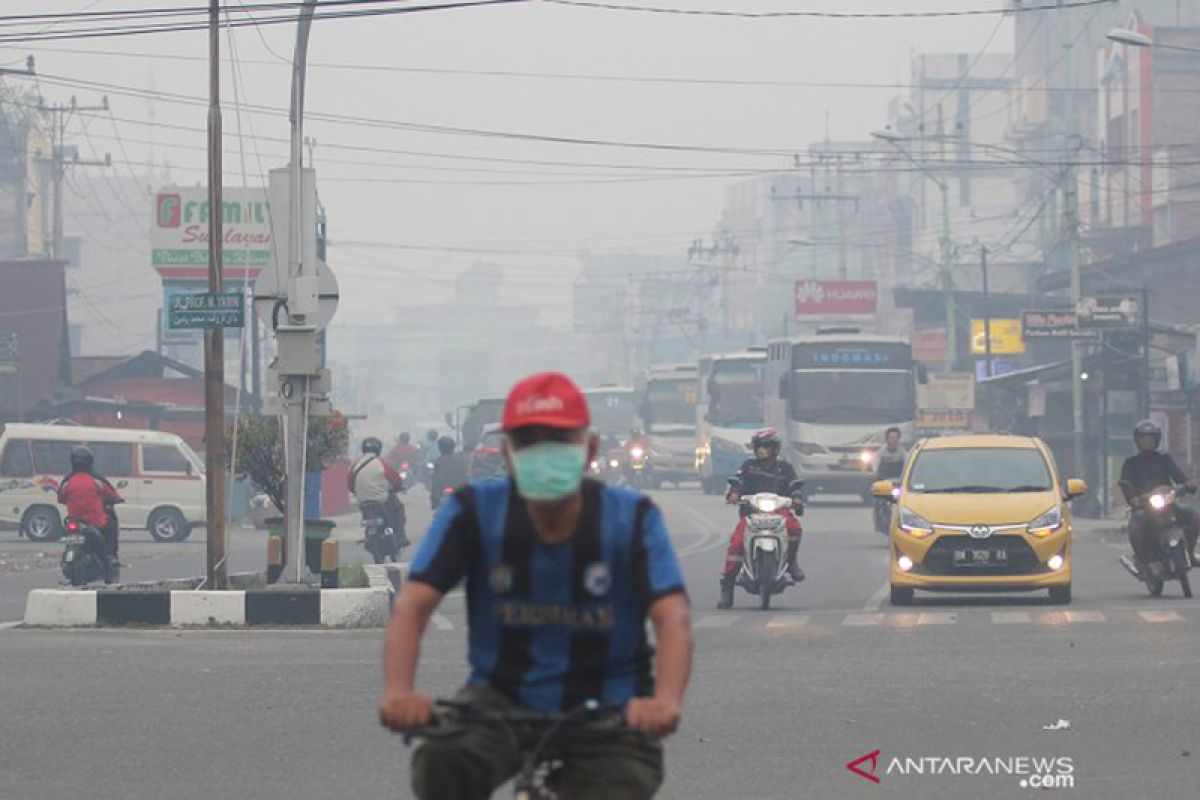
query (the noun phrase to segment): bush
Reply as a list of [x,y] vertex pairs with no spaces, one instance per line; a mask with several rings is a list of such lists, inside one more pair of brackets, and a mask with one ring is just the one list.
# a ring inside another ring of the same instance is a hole
[[[282,433],[283,417],[252,415],[247,414],[237,420],[237,463],[233,466],[236,477],[250,481],[259,491],[268,495],[280,510],[286,512],[286,480]],[[347,452],[349,437],[347,421],[338,411],[327,417],[309,419],[306,453],[306,463],[308,471],[322,471]],[[227,459],[232,459],[232,447],[226,449]],[[232,442],[233,430],[227,432],[227,441]]]

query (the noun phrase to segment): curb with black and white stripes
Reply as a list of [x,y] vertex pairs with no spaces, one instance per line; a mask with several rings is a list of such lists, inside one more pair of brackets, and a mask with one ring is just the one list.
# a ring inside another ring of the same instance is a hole
[[229,591],[150,590],[107,589],[91,590],[40,589],[29,592],[24,619],[24,625],[51,627],[113,626],[226,626],[230,627],[315,626],[346,628],[385,627],[389,618],[392,592],[379,586],[354,589],[280,589]]

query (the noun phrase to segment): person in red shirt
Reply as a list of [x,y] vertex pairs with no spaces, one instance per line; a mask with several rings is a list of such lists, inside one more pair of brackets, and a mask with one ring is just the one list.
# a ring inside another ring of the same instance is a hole
[[389,452],[388,459],[392,467],[399,469],[401,463],[408,462],[413,469],[417,464],[419,452],[418,448],[411,443],[410,433],[404,432],[399,435],[396,443]]
[[57,501],[67,507],[67,516],[77,518],[98,529],[104,538],[109,557],[114,566],[117,562],[119,527],[114,506],[124,501],[106,478],[94,472],[94,455],[90,448],[81,445],[74,448],[70,455],[71,471],[60,484]]

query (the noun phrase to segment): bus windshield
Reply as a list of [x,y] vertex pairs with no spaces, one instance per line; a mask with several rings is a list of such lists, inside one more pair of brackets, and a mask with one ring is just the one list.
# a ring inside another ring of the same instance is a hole
[[676,425],[695,425],[695,408],[697,397],[697,381],[693,378],[687,379],[654,379],[647,384],[643,411],[644,420],[647,426]]
[[634,404],[632,392],[628,390],[620,391],[602,391],[587,392],[587,399],[593,427],[600,435],[626,436],[634,426]]
[[716,425],[762,425],[764,418],[764,401],[763,386],[765,362],[748,360],[729,360],[716,363],[708,385],[709,397],[708,421]]
[[902,421],[912,419],[915,412],[915,391],[913,375],[909,370],[857,370],[794,370],[790,394],[790,416],[794,421],[821,424],[876,424]]

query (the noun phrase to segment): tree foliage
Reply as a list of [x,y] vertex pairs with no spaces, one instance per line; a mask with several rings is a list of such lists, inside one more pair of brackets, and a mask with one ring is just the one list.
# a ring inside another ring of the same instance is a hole
[[[246,414],[237,420],[237,462],[234,466],[236,477],[249,481],[272,500],[281,511],[286,509],[286,475],[282,433],[283,417]],[[349,433],[347,421],[338,411],[327,417],[309,419],[306,453],[306,466],[309,471],[320,471],[345,454],[349,444]],[[233,430],[227,432],[228,441],[232,442]],[[232,459],[232,447],[227,449],[227,458]]]

